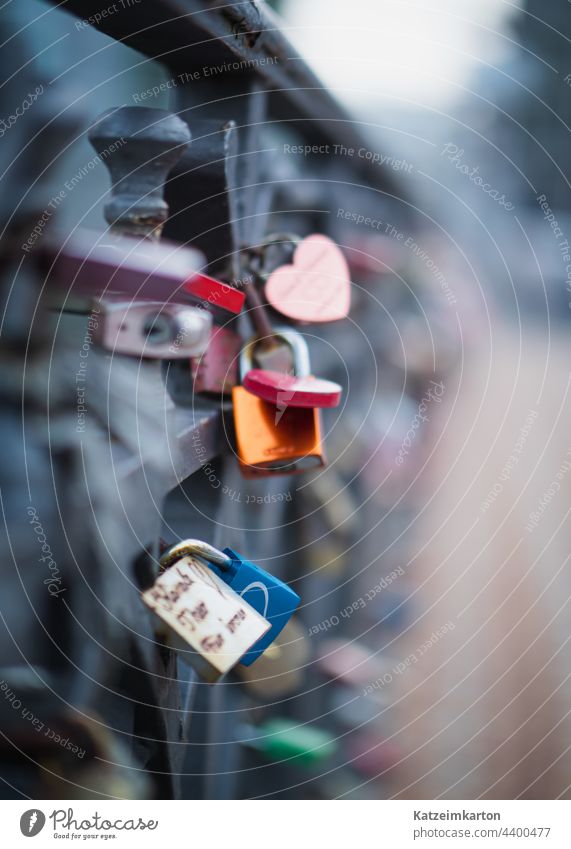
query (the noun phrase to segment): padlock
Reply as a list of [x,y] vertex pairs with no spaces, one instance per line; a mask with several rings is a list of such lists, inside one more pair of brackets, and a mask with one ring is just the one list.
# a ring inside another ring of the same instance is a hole
[[254,726],[244,724],[237,727],[238,740],[244,745],[259,751],[264,757],[273,762],[287,761],[290,765],[313,767],[328,761],[334,756],[338,748],[337,740],[331,733],[308,723],[304,723],[281,717],[276,717],[260,725]]
[[[253,362],[261,358],[258,350],[261,340],[257,337],[247,345],[240,360],[240,372],[242,384],[249,392],[276,406],[280,414],[286,407],[329,408],[338,406],[343,388],[339,384],[310,375],[309,351],[306,342],[297,331],[287,328],[269,331],[269,340],[279,345],[280,339],[290,351],[283,362],[292,364],[287,372],[265,368],[253,368]],[[270,355],[263,353],[263,359],[267,360]]]
[[[252,279],[247,277],[242,278],[247,308],[247,314],[253,328],[254,336],[256,340],[256,360],[259,368],[274,370],[283,373],[290,373],[294,365],[291,347],[286,341],[276,336],[265,305],[262,301]],[[309,358],[307,367],[309,368]]]
[[[178,556],[160,561],[164,568],[151,587],[141,594],[142,601],[158,616],[161,627],[157,629],[173,649],[177,649],[181,658],[195,668],[198,673],[209,682],[214,682],[230,670],[271,628],[270,623],[211,568],[207,566],[193,554],[186,554],[180,547]],[[204,543],[193,546],[193,551],[210,560],[218,555],[226,562],[226,556],[216,551],[204,550]]]
[[[296,473],[326,465],[322,442],[320,414],[318,408],[300,407],[290,407],[287,402],[287,393],[283,393],[278,404],[272,404],[252,394],[244,386],[234,387],[232,392],[237,451],[241,471],[244,477],[252,477]],[[307,377],[310,371],[307,345],[299,333],[290,329],[273,330],[273,337],[286,342],[293,354],[294,374],[300,377]],[[251,369],[255,356],[255,348],[259,341],[256,337],[243,349],[240,359],[240,367],[242,379]]]
[[286,404],[292,407],[325,408],[333,408],[339,405],[342,390],[341,386],[331,381],[311,376],[302,377],[270,370],[260,369],[252,369],[245,376],[243,380],[243,386],[251,393],[279,407]]
[[394,768],[402,759],[404,754],[396,743],[390,739],[386,739],[380,731],[369,731],[353,735],[348,735],[346,739],[345,756],[350,760],[352,767],[365,776],[370,779],[383,777],[385,773]]
[[373,652],[363,644],[354,640],[349,643],[346,639],[330,637],[321,641],[317,661],[317,667],[323,674],[337,682],[346,684],[353,687],[364,687],[366,695],[369,689],[373,692],[371,683],[381,679],[394,668],[397,662],[394,657],[390,657],[383,653]]
[[[177,115],[161,109],[137,106],[125,106],[110,109],[101,115],[90,129],[87,137],[108,169],[111,180],[111,197],[105,208],[105,217],[110,226],[114,237],[130,236],[133,248],[141,239],[149,243],[158,242],[169,211],[164,195],[166,183],[173,168],[190,144],[191,134],[188,125]],[[177,287],[185,298],[191,298],[215,313],[220,309],[239,314],[245,298],[244,293],[203,273],[202,269],[185,269],[180,260],[182,276]],[[170,253],[178,253],[178,242],[170,245]],[[173,293],[172,288],[161,300],[168,300]],[[141,291],[137,291],[133,297],[142,297]],[[156,270],[160,275],[160,264]]]
[[182,541],[168,549],[161,558],[161,566],[168,569],[171,564],[175,564],[182,557],[199,556],[208,561],[211,572],[262,616],[270,626],[266,633],[245,651],[240,661],[244,665],[249,666],[267,649],[280,633],[302,600],[287,584],[241,556],[230,548],[221,551],[202,541],[189,539]]
[[201,393],[230,394],[237,382],[238,374],[238,360],[242,343],[239,335],[229,328],[214,326],[211,331],[207,349],[201,356],[191,359],[191,371],[193,382],[192,387],[194,392]]
[[102,347],[114,353],[158,359],[182,359],[203,354],[208,346],[212,321],[211,315],[203,309],[172,303],[133,301],[108,296],[97,300],[100,317],[93,335],[95,341]]
[[[343,319],[349,314],[350,306],[351,285],[348,263],[338,246],[329,238],[321,234],[312,234],[302,239],[288,234],[269,235],[260,246],[246,251],[261,262],[256,272],[259,279],[263,282],[266,299],[275,310],[291,320],[307,323],[322,323]],[[294,249],[291,262],[268,268],[268,250],[275,247]]]
[[227,313],[238,314],[242,309],[246,294],[226,283],[213,279],[203,272],[204,258],[198,251],[172,243],[143,240],[138,241],[131,237],[113,234],[105,235],[85,230],[78,230],[64,240],[55,239],[46,244],[40,254],[41,267],[56,299],[63,289],[66,304],[70,296],[74,299],[117,296],[137,302],[141,300],[153,300],[168,303],[199,306],[225,322]]

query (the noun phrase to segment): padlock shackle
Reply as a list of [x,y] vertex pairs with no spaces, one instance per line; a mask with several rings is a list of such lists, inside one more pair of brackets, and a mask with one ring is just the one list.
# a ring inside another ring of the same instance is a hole
[[291,243],[298,246],[303,239],[298,234],[283,232],[285,233],[278,233],[270,234],[259,244],[261,249],[277,244],[286,243]]
[[[243,253],[251,258],[254,258],[263,264],[265,259],[265,253],[267,249],[275,245],[286,244],[294,245],[295,250],[302,240],[299,235],[291,233],[274,233],[269,235],[257,245],[248,247],[243,249]],[[269,276],[269,272],[262,271],[259,267],[253,270],[256,277],[261,281],[266,282]]]
[[159,563],[162,572],[171,566],[177,561],[186,556],[199,556],[206,560],[216,564],[225,569],[229,569],[232,565],[232,558],[208,543],[197,539],[185,539],[171,546],[161,557]]
[[[292,352],[294,365],[294,374],[298,377],[308,377],[310,373],[310,359],[308,346],[306,341],[298,331],[286,326],[273,328],[272,337],[285,342]],[[258,337],[253,337],[243,347],[239,358],[240,370],[240,378],[242,383],[246,374],[255,367],[254,360],[254,349],[262,340]]]

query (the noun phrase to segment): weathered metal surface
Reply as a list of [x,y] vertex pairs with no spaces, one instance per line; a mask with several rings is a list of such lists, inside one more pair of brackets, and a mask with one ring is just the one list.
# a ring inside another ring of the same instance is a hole
[[[210,84],[225,89],[224,98],[232,98],[232,85],[244,86],[247,77],[255,78],[269,93],[269,120],[294,122],[306,142],[340,144],[357,149],[366,143],[355,127],[353,121],[315,74],[284,34],[279,17],[268,7],[252,0],[235,4],[194,0],[141,0],[136,7],[126,4],[114,14],[96,19],[96,25],[101,31],[165,65],[180,77],[179,83],[196,85],[203,77],[202,68],[212,68]],[[355,159],[351,169],[375,186],[391,189],[393,181],[365,160]],[[86,20],[101,11],[98,0],[66,0],[65,9]]]
[[[5,520],[10,533],[1,550],[9,569],[3,588],[2,675],[36,715],[56,727],[64,704],[90,721],[74,721],[68,737],[89,748],[91,764],[117,764],[117,771],[102,767],[96,779],[56,749],[56,760],[81,789],[72,789],[64,774],[50,775],[34,736],[9,705],[0,700],[5,744],[2,756],[16,793],[54,798],[78,794],[230,797],[251,792],[236,783],[245,756],[235,735],[235,716],[252,708],[252,700],[234,678],[209,690],[178,665],[174,654],[155,639],[153,617],[139,599],[157,575],[160,539],[195,536],[244,551],[297,581],[304,580],[302,558],[280,542],[298,535],[308,550],[316,528],[298,520],[304,504],[292,505],[296,485],[279,480],[245,481],[238,478],[227,402],[193,393],[190,362],[161,362],[109,355],[95,345],[89,328],[97,313],[48,312],[44,291],[52,279],[74,294],[72,283],[108,287],[116,270],[111,256],[101,259],[108,272],[95,268],[99,249],[75,249],[80,235],[68,240],[68,267],[62,252],[48,280],[39,255],[54,261],[45,233],[20,265],[20,248],[51,197],[47,182],[35,179],[69,142],[78,124],[93,125],[97,110],[81,122],[69,111],[48,127],[46,121],[61,109],[46,95],[33,114],[43,128],[37,143],[13,162],[14,177],[0,201],[3,224],[11,222],[2,243],[3,296],[8,308],[3,329],[0,392],[4,404],[0,428],[8,462],[0,472]],[[186,273],[219,275],[239,288],[247,270],[243,248],[258,244],[284,221],[302,236],[316,229],[331,233],[338,224],[329,213],[362,183],[374,190],[362,208],[385,202],[393,187],[382,170],[356,157],[345,157],[332,168],[322,156],[284,163],[264,156],[262,131],[286,129],[307,144],[367,145],[353,124],[285,38],[274,15],[256,3],[226,4],[193,0],[141,0],[100,19],[99,29],[143,54],[134,61],[157,59],[176,79],[167,125],[175,128],[175,148],[193,139],[171,171],[170,152],[158,180],[140,179],[154,139],[132,146],[134,169],[114,173],[115,191],[107,221],[132,237],[157,236],[161,227],[185,265],[182,272],[175,259],[132,268],[125,258],[119,262],[129,292],[171,301]],[[38,560],[38,547],[29,524],[37,515],[59,569],[50,592],[37,578],[54,577]],[[304,583],[304,594],[326,618],[334,593],[313,577]],[[117,114],[96,143],[101,151],[134,129]],[[84,20],[100,11],[100,3],[68,0],[63,7]],[[146,240],[142,250],[163,254],[172,247]],[[247,337],[251,328],[240,317],[227,326]],[[214,302],[206,304],[216,321],[227,323]],[[74,76],[81,81],[83,56],[78,58]],[[89,353],[85,368],[79,358],[85,344]],[[24,758],[17,748],[23,737],[28,741]],[[34,135],[22,118],[23,138]],[[311,713],[307,698],[296,710]],[[95,242],[118,236],[100,232]],[[62,74],[66,102],[69,78]],[[144,137],[149,122],[136,125]]]

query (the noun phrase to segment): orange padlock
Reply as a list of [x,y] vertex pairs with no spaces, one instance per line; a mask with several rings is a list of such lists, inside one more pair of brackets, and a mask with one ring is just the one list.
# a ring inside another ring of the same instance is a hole
[[[241,473],[248,478],[263,476],[292,474],[324,466],[326,462],[322,440],[320,410],[314,408],[288,407],[287,403],[278,407],[250,393],[242,386],[236,386],[232,391],[237,452]],[[309,374],[309,356],[306,344],[300,334],[292,329],[274,330],[276,341],[284,342],[291,348],[295,375],[302,376]],[[255,339],[243,348],[240,360],[240,369],[242,378],[253,365],[257,340]]]

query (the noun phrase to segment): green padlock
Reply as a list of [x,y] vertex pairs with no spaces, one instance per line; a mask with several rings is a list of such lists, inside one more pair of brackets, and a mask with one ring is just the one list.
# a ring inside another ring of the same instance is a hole
[[321,763],[334,755],[337,749],[337,743],[333,736],[321,729],[311,725],[303,725],[291,720],[283,718],[276,718],[257,726],[246,726],[242,728],[243,744],[254,748],[270,761],[294,760],[297,765],[311,766]]

